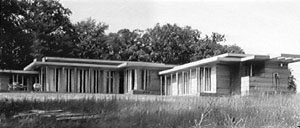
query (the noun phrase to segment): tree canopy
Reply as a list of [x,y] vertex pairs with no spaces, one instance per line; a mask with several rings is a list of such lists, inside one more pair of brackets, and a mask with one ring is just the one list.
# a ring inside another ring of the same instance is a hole
[[235,45],[231,46],[218,44],[218,42],[225,41],[225,35],[214,33],[210,36],[206,35],[202,35],[200,31],[196,29],[193,29],[189,26],[181,27],[175,24],[167,24],[163,25],[157,24],[152,28],[144,30],[136,30],[122,29],[115,33],[110,33],[105,35],[104,31],[109,27],[103,23],[98,23],[90,18],[85,21],[78,22],[75,26],[75,28],[79,34],[80,41],[77,46],[80,50],[80,55],[77,57],[86,58],[94,58],[114,60],[139,61],[156,62],[172,64],[181,64],[205,58],[229,52],[230,53],[244,53],[244,51],[239,47]]
[[27,2],[27,9],[26,7],[27,16],[25,25],[26,29],[31,35],[33,39],[31,48],[32,48],[32,57],[54,56],[60,56],[69,57],[73,56],[73,52],[75,32],[72,24],[69,19],[71,12],[69,9],[63,7],[58,1],[52,0],[33,0]]
[[0,68],[11,69],[18,69],[28,64],[34,57],[53,56],[74,56],[72,55],[74,44],[74,32],[73,26],[68,17],[72,12],[68,9],[63,7],[58,1],[54,0],[1,0],[1,22],[0,29],[1,33],[0,52]]
[[193,61],[228,52],[233,53],[245,53],[239,46],[233,45],[234,46],[223,45],[219,42],[225,41],[225,35],[217,33],[213,33],[209,35],[202,34],[200,31],[189,26],[182,27],[175,24],[157,24],[153,27],[145,30],[130,30],[125,28],[118,31],[107,34],[105,32],[109,27],[106,23],[98,22],[91,18],[75,23],[71,23],[69,17],[72,13],[70,9],[63,7],[61,3],[57,0],[1,0],[1,21],[0,30],[1,34],[0,47],[0,69],[19,69],[31,62],[33,58],[38,58],[46,56],[71,57],[101,59],[135,61],[158,62],[170,64],[181,64]]
[[105,34],[105,30],[109,29],[108,28],[108,25],[98,23],[94,20],[90,18],[85,21],[82,21],[75,24],[74,25],[77,40],[75,42],[76,48],[74,49],[75,55],[81,58],[93,58],[95,59],[100,58],[104,58],[103,55],[104,54],[107,52],[107,48],[105,42],[107,40],[107,36]]
[[26,12],[26,6],[25,2],[21,1],[20,1],[1,0],[1,8],[0,13],[1,17],[0,34],[0,68],[15,68],[19,66],[24,65],[27,63],[28,59],[31,59],[30,52],[30,48],[32,40],[31,41],[31,36],[26,30],[24,26],[25,22]]

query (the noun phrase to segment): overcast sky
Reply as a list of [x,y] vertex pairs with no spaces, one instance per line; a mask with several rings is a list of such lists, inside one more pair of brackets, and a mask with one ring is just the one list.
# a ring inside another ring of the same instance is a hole
[[[227,41],[222,44],[236,44],[244,49],[246,53],[259,54],[272,54],[287,53],[300,54],[300,0],[60,0],[64,7],[71,9],[72,12],[71,19],[73,23],[83,20],[85,20],[90,17],[100,22],[104,22],[110,26],[108,32],[116,32],[120,29],[127,28],[132,30],[135,29],[144,29],[153,27],[157,23],[165,24],[166,23],[175,23],[181,26],[190,26],[195,29],[197,29],[204,33],[209,34],[212,32],[216,32],[227,35],[226,36]],[[300,81],[300,64],[296,64],[291,66],[297,71],[295,74]]]

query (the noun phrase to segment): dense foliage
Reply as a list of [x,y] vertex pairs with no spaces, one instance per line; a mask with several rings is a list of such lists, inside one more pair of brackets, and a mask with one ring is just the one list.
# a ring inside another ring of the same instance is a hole
[[212,35],[203,35],[200,31],[187,26],[181,27],[175,24],[167,24],[163,25],[157,24],[152,28],[144,30],[134,30],[122,29],[115,33],[105,33],[109,26],[103,23],[94,20],[90,18],[86,20],[75,23],[71,23],[69,17],[71,14],[71,10],[62,6],[58,0],[1,0],[1,22],[0,27],[1,37],[0,44],[0,69],[19,69],[31,62],[33,58],[40,58],[44,56],[73,57],[116,60],[148,61],[149,62],[161,62],[171,64],[180,64],[220,54],[228,52],[235,53],[245,53],[239,46],[225,46],[218,43],[219,42],[225,41],[225,36],[217,33],[212,33]]
[[1,0],[1,22],[0,29],[1,33],[0,50],[0,68],[13,69],[18,69],[23,67],[29,63],[34,57],[51,56],[74,56],[70,54],[73,52],[74,42],[73,33],[75,32],[71,23],[68,16],[72,13],[69,9],[63,7],[58,1],[54,0]]

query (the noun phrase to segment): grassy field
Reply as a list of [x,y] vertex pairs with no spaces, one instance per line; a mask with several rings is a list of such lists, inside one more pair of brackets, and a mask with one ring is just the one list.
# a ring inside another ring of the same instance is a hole
[[[65,127],[80,128],[84,127],[91,128],[118,128],[183,128],[294,128],[300,125],[300,95],[255,96],[241,97],[236,96],[232,97],[174,97],[154,96],[108,95],[100,94],[96,95],[88,94],[54,94],[22,93],[18,94],[8,93],[1,93],[0,96],[0,128],[10,127],[15,128],[32,128],[36,127],[41,128],[56,128]],[[32,109],[41,110],[55,110],[60,109],[66,111],[99,115],[98,119],[92,119],[72,121],[59,121],[54,118],[47,118],[35,117],[16,119],[12,117],[21,112],[27,111]]]

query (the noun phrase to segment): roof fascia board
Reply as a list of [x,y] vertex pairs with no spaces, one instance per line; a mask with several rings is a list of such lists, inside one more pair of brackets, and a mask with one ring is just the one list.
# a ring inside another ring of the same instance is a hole
[[108,60],[103,60],[91,59],[71,58],[54,57],[53,57],[45,57],[43,58],[46,63],[47,61],[48,60],[53,61],[57,60],[58,61],[62,61],[62,62],[64,61],[69,62],[67,61],[72,61],[77,62],[75,61],[80,62],[88,62],[86,63],[91,62],[97,62],[112,63],[123,63],[126,61],[122,61]]
[[72,63],[54,62],[43,62],[34,61],[24,68],[24,70],[28,71],[29,70],[33,70],[31,69],[35,67],[33,66],[42,65],[49,65],[56,66],[54,65],[61,66],[71,66],[88,67],[92,67],[113,68],[113,69],[129,67],[136,66],[152,67],[165,68],[171,68],[175,66],[173,65],[167,65],[160,63],[153,63],[155,64],[140,62],[123,62],[123,63],[116,66],[108,65],[90,64],[76,63]]
[[127,66],[127,62],[126,62],[124,63],[123,63],[117,66],[118,68],[122,68]]
[[294,62],[299,62],[300,60],[300,58],[295,58],[291,61]]
[[88,64],[76,63],[69,63],[53,62],[36,62],[35,65],[41,65],[56,66],[61,66],[76,67],[87,67],[102,68],[106,68],[115,69],[119,68],[117,66],[105,65]]
[[281,57],[289,57],[296,58],[300,58],[300,55],[294,54],[281,54]]
[[128,63],[124,63],[117,66],[120,68],[133,67],[150,67],[165,68],[172,68],[175,66],[173,65],[167,65],[163,64],[151,63],[134,63],[126,62]]
[[123,61],[123,63],[127,63],[128,66],[137,66],[141,65],[152,66],[163,66],[161,67],[168,66],[166,67],[172,66],[173,67],[177,65],[164,64],[164,63],[147,62],[143,62],[129,61]]
[[[226,54],[228,55],[224,56],[223,57],[229,56],[242,57],[252,56],[254,55],[246,54],[238,54],[232,53],[228,53]],[[222,56],[219,56],[221,57],[222,57]]]
[[241,60],[242,62],[252,60],[266,60],[270,59],[270,56],[266,55],[253,55],[243,58],[241,58]]
[[[159,72],[159,75],[167,74],[173,72],[179,71],[180,70],[184,70],[185,68],[189,68],[197,66],[206,64],[214,62],[217,62],[219,57],[221,56],[214,56],[216,57],[212,57],[210,58],[204,59],[197,61],[189,63],[183,65],[177,66],[171,69],[166,70]],[[223,53],[221,57],[225,57],[229,54],[226,54],[226,56],[223,56],[225,55]]]
[[285,60],[285,57],[276,57],[278,58],[274,58],[277,60]]
[[285,61],[293,61],[293,58],[291,57],[287,57],[286,56]]
[[184,70],[185,68],[189,68],[201,65],[203,65],[207,64],[221,61],[232,62],[240,62],[241,60],[241,58],[224,58],[229,56],[242,57],[252,56],[254,55],[246,54],[238,54],[230,53],[226,53],[224,54],[218,55],[213,57],[200,60],[193,62],[188,63],[183,65],[177,66],[174,67],[174,68],[166,70],[159,72],[159,75],[167,74],[173,72],[179,71],[180,70]]
[[255,57],[253,54],[252,56],[244,57],[246,58],[241,58],[242,63],[244,61],[252,60],[256,58]]
[[123,64],[126,63],[128,64],[126,65],[134,65],[132,66],[144,65],[149,66],[147,65],[152,66],[150,65],[157,66],[163,66],[161,67],[167,66],[163,63],[158,63],[146,62],[142,62],[126,61],[122,61],[108,60],[104,60],[88,59],[81,59],[69,58],[53,57],[44,57],[44,62],[47,62],[47,60],[55,61],[56,60],[60,62],[64,62],[65,60],[65,62],[72,61],[77,62],[75,61],[80,62],[97,62],[102,63],[115,64],[119,64],[118,66],[122,67],[123,66],[127,64]]
[[283,59],[285,60],[279,60],[279,61],[287,63],[292,63],[300,61],[300,58],[287,57],[285,58]]
[[293,61],[300,61],[300,58],[294,58]]
[[228,58],[218,57],[217,60],[224,62],[240,62],[241,60],[241,58]]
[[299,62],[300,60],[300,55],[296,54],[282,54],[275,56],[271,57],[271,61],[277,61],[281,62],[290,63]]
[[34,61],[22,69],[25,71],[28,71],[32,69],[36,64],[37,61]]
[[269,60],[270,58],[270,56],[268,55],[254,55],[255,58],[253,59],[258,60]]
[[39,74],[39,72],[37,71],[31,71],[17,70],[0,70],[0,73],[9,73],[22,74]]

